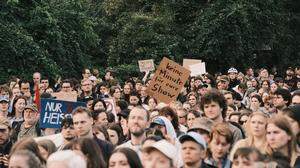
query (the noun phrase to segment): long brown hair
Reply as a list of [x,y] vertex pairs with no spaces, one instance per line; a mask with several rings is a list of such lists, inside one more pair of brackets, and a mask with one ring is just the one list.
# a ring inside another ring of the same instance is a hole
[[[72,141],[72,149],[75,150],[80,150],[86,157],[88,161],[88,168],[95,168],[93,167],[101,168],[105,168],[106,166],[106,164],[104,160],[102,152],[95,141],[93,139],[89,138],[79,138]],[[78,149],[79,148],[81,149]]]
[[[266,127],[266,129],[269,124],[273,124],[277,127],[286,132],[287,135],[291,137],[287,144],[288,150],[288,158],[290,158],[290,165],[293,166],[299,154],[299,151],[297,150],[296,139],[294,135],[290,125],[288,121],[284,116],[280,115],[276,115],[268,120]],[[271,154],[276,151],[271,151],[273,152],[269,154]]]

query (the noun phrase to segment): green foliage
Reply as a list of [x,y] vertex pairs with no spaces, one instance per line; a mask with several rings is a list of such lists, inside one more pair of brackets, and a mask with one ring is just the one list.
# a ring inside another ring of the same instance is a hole
[[134,0],[102,0],[98,1],[84,0],[5,0],[0,2],[0,51],[1,55],[0,70],[0,81],[6,81],[9,76],[16,75],[23,77],[30,77],[33,71],[38,71],[53,77],[58,74],[68,77],[80,77],[83,67],[98,67],[102,74],[107,67],[112,67],[116,72],[120,80],[125,80],[126,76],[138,76],[137,60],[152,58],[158,64],[163,56],[167,56],[180,63],[183,58],[197,58],[208,62],[207,68],[212,71],[226,70],[230,66],[241,68],[248,66],[260,67],[265,66],[275,66],[280,69],[290,65],[299,65],[300,61],[299,40],[300,21],[298,1],[290,0],[277,1],[271,0],[262,1],[258,0],[241,0],[237,1],[229,0],[210,1],[200,0],[168,0],[164,1]]

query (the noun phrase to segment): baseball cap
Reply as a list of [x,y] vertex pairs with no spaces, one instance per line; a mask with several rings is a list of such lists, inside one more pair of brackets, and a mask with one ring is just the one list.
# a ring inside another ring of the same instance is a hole
[[228,71],[228,73],[238,73],[237,69],[233,67],[231,67]]
[[33,110],[34,112],[38,112],[38,109],[36,105],[34,104],[29,104],[25,106],[24,110],[29,109]]
[[4,129],[11,128],[10,123],[9,125],[9,120],[8,119],[4,117],[0,117],[0,129]]
[[153,126],[158,125],[165,126],[165,125],[164,121],[160,118],[155,118],[153,122],[151,122],[150,127],[155,127]]
[[197,118],[193,121],[191,126],[189,130],[189,131],[193,131],[195,129],[201,129],[207,131],[209,133],[211,132],[211,128],[213,124],[213,121],[211,119],[204,117],[202,118]]
[[229,82],[229,78],[225,75],[222,75],[218,81],[217,79],[217,83],[221,82],[219,81],[225,82]]
[[2,101],[9,103],[9,99],[8,96],[0,96],[0,102],[4,102]]
[[204,83],[202,85],[201,83],[198,87],[199,89],[202,88],[208,88],[208,84]]
[[202,136],[198,133],[192,131],[190,132],[189,132],[185,134],[180,136],[179,139],[180,143],[182,143],[188,140],[190,140],[194,141],[200,145],[206,150],[207,148],[206,142]]
[[173,161],[173,163],[175,163],[177,159],[177,151],[174,145],[165,140],[162,140],[158,141],[154,143],[153,144],[148,146],[143,149],[144,152],[148,153],[154,149],[158,150],[159,151],[165,155],[167,157]]

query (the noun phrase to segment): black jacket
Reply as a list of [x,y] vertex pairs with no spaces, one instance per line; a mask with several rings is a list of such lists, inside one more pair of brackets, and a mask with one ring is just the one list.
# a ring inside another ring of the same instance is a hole
[[[13,145],[12,141],[10,140],[7,141],[7,142],[2,145],[0,145],[0,157],[4,157],[8,158],[8,156]],[[7,168],[7,166],[5,166],[3,162],[0,162],[0,168]]]

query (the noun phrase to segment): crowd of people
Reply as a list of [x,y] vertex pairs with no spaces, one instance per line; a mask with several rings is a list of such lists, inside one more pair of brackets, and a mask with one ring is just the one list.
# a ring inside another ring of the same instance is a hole
[[[215,167],[219,168],[242,167],[300,167],[300,67],[287,68],[284,76],[273,73],[264,68],[258,69],[248,68],[244,71],[239,71],[232,67],[225,73],[211,74],[207,73],[200,76],[190,77],[174,102],[166,104],[148,95],[147,89],[154,74],[146,73],[143,79],[131,77],[123,83],[119,82],[112,70],[107,70],[105,76],[101,77],[97,69],[83,69],[82,74],[82,79],[59,79],[52,84],[47,77],[37,72],[33,73],[33,80],[20,79],[14,76],[0,87],[0,168],[124,168],[206,168]],[[87,106],[74,108],[71,115],[65,115],[60,124],[60,129],[40,127],[40,108],[36,103],[38,98],[56,99],[55,93],[61,93],[65,95],[77,95],[77,101],[85,102]],[[104,100],[108,98],[113,99],[115,104],[115,111],[110,110]]]

